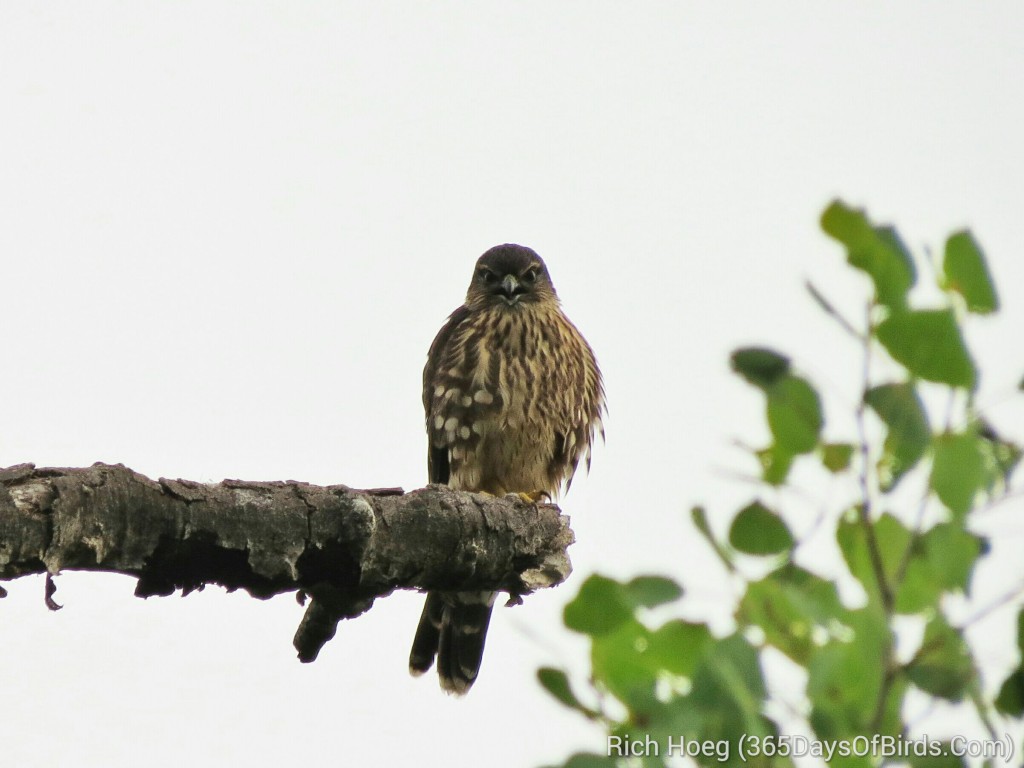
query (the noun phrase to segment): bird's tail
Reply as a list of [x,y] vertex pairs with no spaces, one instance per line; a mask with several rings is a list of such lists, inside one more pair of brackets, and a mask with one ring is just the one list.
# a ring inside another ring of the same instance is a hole
[[479,672],[490,618],[497,592],[466,592],[450,593],[428,592],[410,654],[410,672],[417,676],[429,670],[436,657],[441,687],[447,692],[462,695],[470,689]]

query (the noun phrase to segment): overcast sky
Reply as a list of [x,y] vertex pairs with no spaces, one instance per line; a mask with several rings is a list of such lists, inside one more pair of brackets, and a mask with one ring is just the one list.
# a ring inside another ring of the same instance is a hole
[[[572,2],[186,2],[0,3],[0,324],[8,353],[0,380],[0,467],[21,462],[69,466],[118,461],[152,477],[286,479],[355,485],[421,487],[427,474],[419,379],[429,341],[464,296],[475,257],[497,242],[522,242],[543,255],[568,313],[590,341],[606,374],[609,438],[562,504],[577,533],[572,582],[494,616],[480,681],[465,700],[445,698],[433,677],[411,680],[405,664],[422,597],[396,594],[345,626],[312,666],[297,663],[290,641],[303,611],[289,595],[264,603],[213,588],[187,598],[136,600],[129,578],[69,573],[58,578],[60,613],[45,610],[41,579],[15,581],[0,608],[0,732],[5,764],[90,766],[185,765],[302,763],[536,766],[600,744],[599,735],[541,693],[533,674],[541,663],[580,667],[586,645],[560,626],[560,611],[587,573],[671,572],[689,588],[684,611],[728,632],[728,602],[737,589],[717,571],[686,522],[691,504],[705,501],[719,525],[756,490],[735,478],[753,468],[734,440],[764,441],[759,396],[728,372],[727,355],[738,344],[766,341],[789,351],[835,407],[853,402],[857,357],[840,331],[823,323],[801,287],[808,276],[854,315],[866,291],[816,225],[820,211],[836,195],[898,225],[912,249],[940,248],[949,231],[969,225],[986,250],[1006,308],[998,318],[974,322],[968,333],[984,372],[982,404],[1024,441],[1024,410],[1011,393],[1024,370],[1020,341],[1024,320],[1024,16],[1018,3]],[[990,595],[1020,576],[1020,505],[986,519],[1002,558],[977,576]],[[1012,610],[979,625],[978,636],[1009,638]],[[988,659],[1001,673],[1015,662],[1004,643]],[[837,414],[826,428],[831,438],[850,437]]]

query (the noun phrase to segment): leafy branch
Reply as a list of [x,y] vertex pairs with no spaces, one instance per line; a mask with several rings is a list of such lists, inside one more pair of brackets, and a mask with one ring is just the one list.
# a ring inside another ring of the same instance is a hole
[[[769,689],[762,671],[770,648],[803,670],[804,705],[788,710],[821,741],[877,735],[905,739],[912,734],[903,711],[910,690],[963,707],[986,733],[997,734],[997,720],[1024,717],[1024,662],[988,697],[978,660],[963,631],[992,612],[1022,603],[1023,582],[958,625],[950,619],[949,595],[971,596],[972,575],[991,547],[971,524],[984,510],[1019,497],[1011,482],[1023,451],[974,407],[980,372],[961,331],[974,317],[997,313],[1000,301],[982,250],[970,231],[948,236],[941,261],[930,269],[943,300],[937,305],[919,305],[917,263],[895,228],[873,224],[863,212],[836,200],[821,215],[822,230],[842,246],[848,265],[871,281],[860,330],[814,284],[805,283],[813,302],[856,343],[861,355],[858,402],[852,407],[856,434],[847,442],[824,441],[825,409],[819,392],[788,356],[768,347],[739,348],[731,356],[732,370],[763,395],[771,443],[751,451],[764,488],[788,488],[795,463],[817,466],[820,476],[843,480],[848,488],[843,499],[831,492],[804,537],[794,536],[786,512],[755,498],[734,513],[726,537],[717,535],[703,506],[692,510],[692,524],[726,568],[746,585],[734,608],[735,632],[719,638],[704,623],[675,618],[653,627],[646,609],[678,600],[683,588],[668,576],[645,576],[624,583],[599,575],[589,577],[565,612],[566,626],[591,638],[591,688],[619,704],[620,718],[580,701],[566,672],[545,667],[539,680],[560,702],[607,728],[610,746],[630,736],[646,745],[639,750],[574,754],[563,768],[620,765],[664,766],[672,744],[728,744],[727,752],[683,752],[702,765],[789,766],[794,755],[783,724],[768,714],[785,709],[783,692]],[[829,528],[843,558],[837,582],[815,572],[805,540]],[[896,656],[901,621],[913,616],[924,633],[905,661]],[[883,764],[884,755],[836,755],[831,764],[853,767]],[[963,764],[959,757],[903,754],[914,767]],[[838,582],[858,584],[864,594],[859,603],[841,599]],[[907,503],[909,477],[918,477],[923,493]],[[1019,612],[1016,645],[1024,657],[1024,611]],[[760,750],[739,752],[740,739],[753,737]]]

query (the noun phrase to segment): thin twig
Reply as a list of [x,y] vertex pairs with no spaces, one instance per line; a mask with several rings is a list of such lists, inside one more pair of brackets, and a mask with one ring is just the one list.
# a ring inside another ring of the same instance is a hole
[[915,546],[921,538],[923,524],[928,503],[930,499],[930,487],[926,483],[918,508],[911,538],[903,554],[895,575],[895,579],[896,583],[902,583],[914,551]]
[[[868,303],[865,315],[866,330],[862,338],[864,350],[862,381],[862,394],[856,410],[856,420],[861,460],[859,479],[862,499],[858,507],[859,518],[863,529],[869,556],[878,587],[887,625],[890,625],[894,610],[894,596],[885,572],[884,565],[872,520],[872,499],[870,474],[871,458],[865,423],[866,397],[871,381],[871,361],[872,315],[873,303]],[[891,631],[886,645],[884,664],[885,673],[882,680],[875,710],[872,720],[872,730],[877,732],[881,726],[887,700],[898,672],[894,660],[894,647]]]
[[887,615],[891,615],[893,607],[893,594],[885,574],[883,562],[871,518],[872,514],[872,495],[870,491],[870,450],[867,438],[865,425],[866,395],[870,387],[871,337],[871,311],[874,304],[868,304],[866,315],[867,331],[864,335],[864,353],[862,395],[856,411],[856,420],[861,458],[861,468],[859,474],[859,481],[862,497],[862,501],[858,508],[860,520],[863,527],[870,560],[878,585],[883,607]]
[[1007,604],[1012,602],[1016,599],[1024,594],[1024,579],[1017,586],[1008,591],[991,603],[985,606],[980,609],[966,620],[960,624],[959,628],[963,630],[985,618],[992,613]]
[[808,528],[804,531],[802,536],[797,540],[792,550],[791,556],[791,560],[795,559],[796,551],[814,536],[824,523],[830,516],[830,510],[827,499],[832,495],[831,491],[836,485],[836,478],[833,476],[828,484],[828,491],[823,499],[819,500],[815,517]]
[[856,329],[814,285],[809,279],[805,279],[805,287],[813,299],[825,313],[831,317],[849,334],[859,341],[864,342],[866,338],[860,333]]

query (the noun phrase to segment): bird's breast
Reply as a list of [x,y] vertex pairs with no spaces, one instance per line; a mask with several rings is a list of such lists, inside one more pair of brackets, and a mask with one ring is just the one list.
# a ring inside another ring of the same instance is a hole
[[447,374],[434,390],[432,431],[436,445],[449,447],[452,486],[495,493],[544,490],[553,493],[550,466],[555,448],[556,434],[569,419],[572,398],[561,382],[567,372],[558,365],[572,367],[571,355],[560,355],[567,340],[558,327],[559,317],[533,308],[521,307],[481,313],[469,320],[453,348]]

